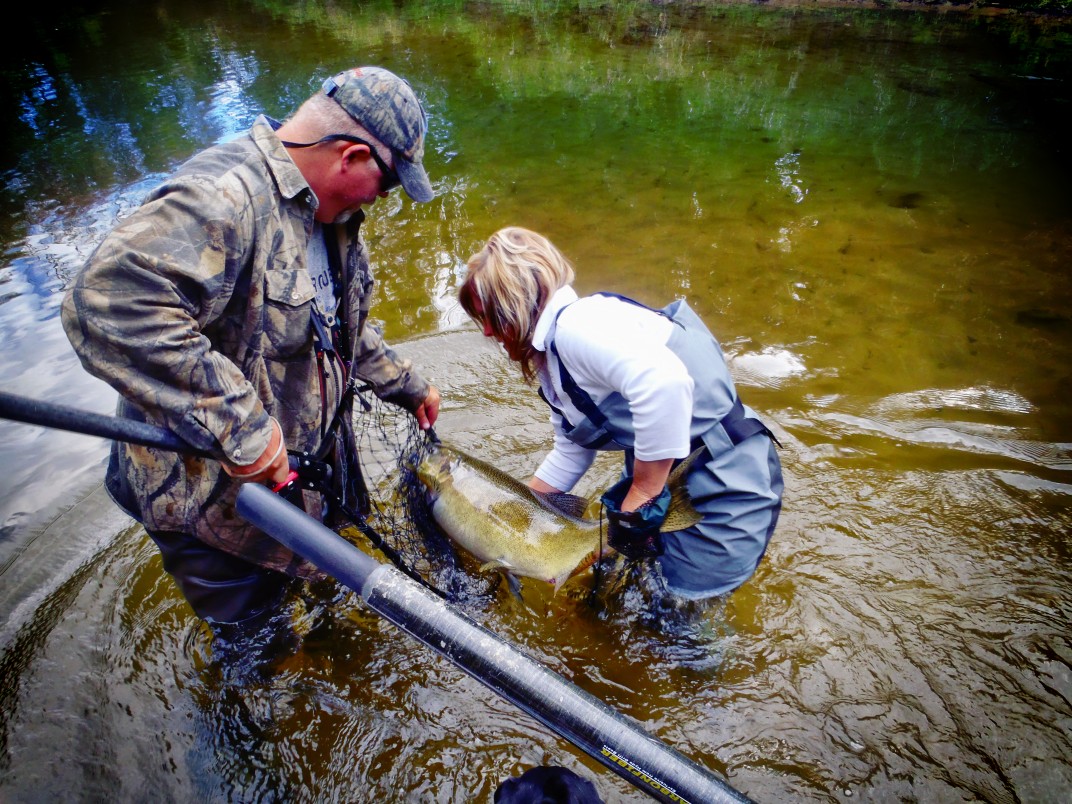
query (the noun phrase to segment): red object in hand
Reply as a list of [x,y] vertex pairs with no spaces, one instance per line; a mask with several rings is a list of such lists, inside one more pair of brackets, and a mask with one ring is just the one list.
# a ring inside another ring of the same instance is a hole
[[283,489],[298,479],[298,472],[292,469],[289,472],[286,479],[282,482],[272,487],[272,491],[275,493],[279,493]]

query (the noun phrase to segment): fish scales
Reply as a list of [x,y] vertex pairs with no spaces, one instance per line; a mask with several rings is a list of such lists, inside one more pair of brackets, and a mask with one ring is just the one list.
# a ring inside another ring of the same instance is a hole
[[[556,508],[521,481],[487,463],[442,443],[434,446],[417,467],[417,475],[426,488],[433,518],[449,537],[481,562],[483,570],[501,569],[515,576],[539,579],[559,588],[566,580],[590,567],[599,554],[602,542],[600,521],[594,518],[573,516]],[[686,459],[672,474],[669,483],[673,496],[667,529],[679,529],[696,523],[700,518],[688,501],[684,478],[699,452]]]
[[483,563],[483,569],[501,568],[516,576],[537,578],[558,587],[573,574],[584,569],[594,561],[599,549],[599,521],[578,519],[556,511],[545,503],[525,484],[490,465],[445,446],[440,446],[421,462],[417,474],[428,488],[433,518],[453,540]]

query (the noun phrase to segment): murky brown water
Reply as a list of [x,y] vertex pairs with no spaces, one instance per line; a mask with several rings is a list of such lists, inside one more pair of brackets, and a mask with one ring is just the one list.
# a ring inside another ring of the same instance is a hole
[[[465,322],[452,297],[466,259],[495,228],[516,223],[545,232],[576,262],[581,290],[613,289],[654,304],[685,295],[723,341],[744,399],[765,416],[782,441],[787,493],[780,528],[756,577],[709,617],[699,638],[676,641],[586,606],[582,597],[526,586],[523,603],[500,591],[467,602],[470,615],[760,801],[1065,801],[1072,790],[1072,578],[1069,571],[1072,363],[1072,206],[1068,199],[1069,27],[953,14],[577,3],[221,4],[109,2],[96,13],[49,14],[4,56],[0,316],[3,389],[108,413],[113,394],[81,371],[57,323],[59,292],[102,234],[182,157],[245,128],[259,110],[283,117],[330,72],[355,63],[381,63],[409,77],[431,111],[429,167],[440,196],[422,207],[395,196],[373,207],[368,240],[382,281],[376,314],[446,395],[439,435],[521,477],[533,469],[550,442],[542,408],[503,356]],[[591,778],[608,801],[644,800],[639,792],[348,597],[321,612],[302,649],[267,681],[234,683],[208,662],[207,642],[143,534],[115,511],[100,488],[105,446],[93,439],[0,421],[0,792],[3,800],[488,801],[499,780],[536,763],[564,764]],[[581,491],[595,492],[615,473],[614,462],[599,462]]]

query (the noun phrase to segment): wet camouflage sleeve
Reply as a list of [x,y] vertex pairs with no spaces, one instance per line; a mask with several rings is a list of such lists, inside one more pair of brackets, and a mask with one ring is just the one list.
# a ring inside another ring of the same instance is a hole
[[127,399],[194,446],[220,455],[238,464],[249,464],[265,450],[270,434],[268,416],[253,384],[231,358],[213,344],[205,332],[217,323],[217,335],[224,337],[233,326],[219,320],[235,290],[244,261],[244,244],[254,240],[249,220],[231,203],[221,202],[227,191],[210,179],[193,178],[163,186],[142,208],[121,223],[95,251],[63,301],[62,316],[65,330],[87,371],[108,381]]

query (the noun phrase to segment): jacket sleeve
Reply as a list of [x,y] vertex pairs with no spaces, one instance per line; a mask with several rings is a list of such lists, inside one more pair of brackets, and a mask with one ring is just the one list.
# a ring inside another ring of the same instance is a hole
[[188,177],[161,185],[138,210],[119,224],[93,253],[65,295],[61,313],[65,331],[86,370],[104,380],[151,418],[192,444],[242,466],[253,462],[266,448],[272,431],[269,418],[255,391],[236,364],[216,350],[203,330],[222,311],[234,289],[243,261],[243,245],[253,238],[247,203],[236,190],[210,178]]

